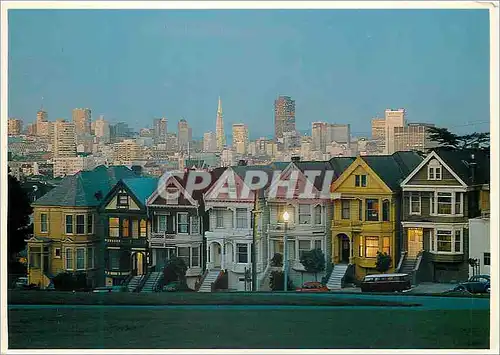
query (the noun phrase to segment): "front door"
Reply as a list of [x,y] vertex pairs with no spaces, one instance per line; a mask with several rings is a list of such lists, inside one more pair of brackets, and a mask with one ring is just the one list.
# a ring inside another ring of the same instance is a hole
[[221,253],[222,255],[221,246],[217,243],[216,242],[213,246],[214,250],[213,249],[214,257],[214,267],[216,268],[220,268],[221,266]]
[[408,257],[413,258],[415,258],[422,249],[423,251],[423,228],[408,228]]
[[345,235],[344,235],[340,237],[340,262],[343,263],[349,263],[350,251],[350,245],[349,238]]

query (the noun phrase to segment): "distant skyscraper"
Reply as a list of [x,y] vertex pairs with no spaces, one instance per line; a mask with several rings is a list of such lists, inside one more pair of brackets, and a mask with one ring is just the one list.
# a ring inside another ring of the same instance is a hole
[[322,151],[323,152],[325,151],[327,142],[326,143],[327,135],[327,128],[328,124],[324,122],[313,122],[312,125],[312,130],[311,134],[312,138],[311,147],[312,145],[312,150]]
[[100,118],[94,122],[94,125],[95,135],[99,140],[100,142],[105,143],[109,143],[110,141],[110,129],[109,122],[105,120],[103,116],[100,116]]
[[23,123],[22,120],[18,119],[9,119],[8,122],[8,135],[20,135],[22,132],[23,127]]
[[295,131],[295,101],[288,96],[280,96],[274,101],[275,123],[275,139],[281,142],[283,138],[285,132],[291,132]]
[[371,137],[377,147],[377,151],[380,152],[384,152],[385,150],[385,118],[373,118],[371,122]]
[[75,126],[75,131],[77,136],[88,134],[90,134],[91,128],[91,110],[87,108],[75,108],[72,112],[72,116],[73,122]]
[[76,150],[75,127],[74,123],[67,122],[67,121],[62,119],[58,119],[53,126],[53,144],[52,149],[54,158],[65,157],[76,157],[77,150]]
[[178,124],[178,149],[181,151],[187,151],[188,149],[189,144],[192,140],[192,130],[185,119],[181,119]]
[[217,151],[217,145],[216,136],[215,132],[209,131],[211,132],[208,132],[204,133],[203,142],[203,151],[206,152],[213,152]]
[[233,142],[232,140],[232,145],[235,150],[237,154],[246,154],[248,146],[248,128],[246,124],[241,123],[239,124],[233,124],[232,128],[232,132],[233,136],[232,135]]
[[429,128],[435,126],[434,124],[420,123],[411,123],[404,127],[394,127],[394,148],[395,152],[400,151],[417,151],[426,152],[428,149],[436,147],[436,143],[430,140],[430,135]]
[[224,128],[223,115],[221,99],[219,96],[218,103],[217,115],[216,124],[216,130],[217,148],[218,152],[223,150],[226,143]]
[[395,127],[404,127],[406,123],[406,113],[405,109],[399,109],[395,110],[391,109],[385,109],[385,147],[384,154],[392,154],[396,151],[394,141],[394,131]]
[[36,132],[37,136],[46,137],[50,136],[49,135],[49,131],[48,114],[46,111],[40,110],[37,113],[36,128]]
[[167,134],[167,119],[165,118],[156,118],[158,119],[154,119],[153,125],[154,133],[154,137],[157,143],[165,143]]

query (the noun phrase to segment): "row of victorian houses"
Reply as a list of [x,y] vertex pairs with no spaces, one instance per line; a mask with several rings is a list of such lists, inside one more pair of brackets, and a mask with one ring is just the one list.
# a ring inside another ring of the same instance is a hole
[[[476,237],[469,232],[469,219],[484,217],[489,210],[489,153],[482,151],[453,151],[438,149],[425,156],[412,152],[400,152],[386,156],[337,157],[325,162],[305,162],[295,159],[289,163],[275,163],[265,166],[236,166],[210,170],[210,183],[201,190],[189,192],[186,188],[191,169],[179,175],[166,175],[160,179],[145,177],[123,166],[100,167],[65,178],[61,184],[33,203],[34,213],[34,236],[28,240],[29,282],[47,287],[55,275],[61,272],[85,272],[92,287],[107,285],[133,285],[130,290],[152,291],[166,261],[174,255],[183,259],[188,267],[187,274],[188,286],[202,290],[211,290],[210,286],[223,272],[227,274],[229,290],[247,290],[245,274],[252,266],[252,254],[256,259],[257,288],[266,290],[271,268],[271,260],[275,253],[283,254],[285,232],[287,237],[287,257],[290,276],[296,285],[310,278],[299,260],[303,252],[316,248],[324,252],[327,263],[334,263],[334,268],[327,286],[338,289],[349,276],[359,280],[366,274],[375,273],[376,252],[387,252],[393,260],[390,272],[408,272],[414,276],[414,281],[450,282],[467,279],[469,271],[469,250]],[[268,179],[268,183],[254,192],[245,178],[248,171],[257,171]],[[480,264],[486,266],[489,262],[480,250]],[[286,210],[291,216],[285,227],[283,215]],[[291,191],[284,184],[292,180],[296,188]],[[311,178],[310,171],[317,175]]]

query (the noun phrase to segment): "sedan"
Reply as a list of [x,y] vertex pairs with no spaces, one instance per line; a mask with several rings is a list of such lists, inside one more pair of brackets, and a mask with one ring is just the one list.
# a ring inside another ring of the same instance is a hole
[[490,275],[476,275],[471,277],[468,281],[460,284],[455,287],[454,290],[455,291],[474,293],[490,293]]
[[329,289],[324,285],[319,282],[313,281],[311,282],[305,282],[302,287],[296,289],[297,292],[329,292]]

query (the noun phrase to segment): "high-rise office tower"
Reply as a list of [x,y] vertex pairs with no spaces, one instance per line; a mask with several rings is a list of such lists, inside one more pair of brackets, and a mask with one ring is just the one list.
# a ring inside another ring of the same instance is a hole
[[246,124],[240,123],[238,124],[233,124],[232,128],[232,132],[233,136],[232,137],[233,141],[232,144],[237,154],[246,154],[248,145],[248,128]]
[[192,140],[192,130],[185,119],[181,119],[178,124],[178,149],[181,151],[187,151],[189,147],[189,145]]
[[384,154],[392,154],[396,151],[394,141],[394,127],[404,127],[406,120],[406,109],[396,109],[398,110],[390,109],[385,109],[385,147]]
[[52,149],[53,153],[53,157],[57,158],[62,157],[76,157],[77,153],[76,145],[75,128],[74,123],[70,123],[63,119],[58,119],[53,125],[53,144]]
[[157,143],[165,143],[167,134],[167,119],[165,118],[156,118],[158,119],[154,119],[153,124],[154,134],[154,138]]
[[36,127],[36,132],[37,136],[44,137],[48,137],[49,135],[49,131],[48,114],[46,111],[40,110],[37,112]]
[[327,144],[334,142],[347,145],[348,147],[350,144],[350,137],[351,133],[350,128],[350,124],[328,124],[327,131]]
[[223,150],[226,143],[224,128],[223,115],[221,99],[219,96],[218,103],[217,115],[216,124],[216,130],[217,148],[218,152]]
[[280,142],[282,141],[285,132],[291,132],[295,131],[295,101],[288,96],[279,96],[274,103],[275,135],[275,139]]
[[22,120],[18,119],[8,119],[8,135],[20,135],[22,132],[23,128],[23,124]]
[[371,137],[374,142],[374,144],[376,144],[378,153],[379,152],[384,152],[385,150],[385,118],[373,118],[371,122]]
[[72,117],[75,128],[76,135],[79,136],[83,135],[90,134],[91,128],[91,110],[87,108],[75,108],[72,112]]
[[428,149],[436,147],[436,143],[431,141],[430,136],[429,128],[435,126],[434,124],[420,123],[411,123],[404,127],[394,127],[394,151],[417,151],[426,152]]
[[328,124],[324,122],[313,122],[312,125],[312,129],[311,133],[312,139],[311,146],[313,150],[315,150],[323,152],[325,151],[327,142],[326,143],[327,137],[327,128]]
[[110,141],[110,126],[108,121],[104,120],[104,117],[101,115],[98,120],[97,119],[94,123],[94,132],[95,136],[99,139],[100,142],[105,143],[109,143]]
[[206,152],[216,152],[217,148],[217,144],[216,137],[216,133],[211,131],[209,132],[204,133],[203,140],[203,151]]

